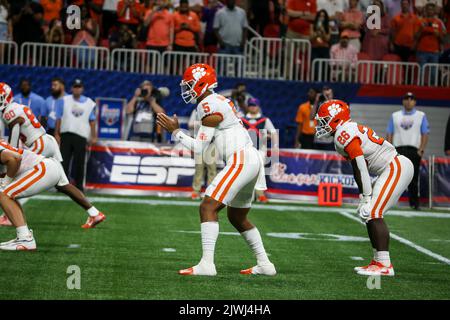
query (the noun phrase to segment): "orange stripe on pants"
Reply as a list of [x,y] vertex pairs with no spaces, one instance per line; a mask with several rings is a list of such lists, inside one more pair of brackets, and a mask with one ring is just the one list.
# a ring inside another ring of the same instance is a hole
[[12,198],[14,198],[19,194],[24,191],[25,191],[33,185],[38,181],[45,176],[46,170],[45,164],[42,161],[40,164],[42,170],[40,174],[27,184],[22,188],[16,191],[12,194]]
[[394,166],[392,162],[391,162],[389,166],[390,166],[390,172],[387,180],[383,186],[381,192],[377,198],[376,202],[373,208],[372,207],[371,216],[373,220],[375,217],[375,213],[378,206],[392,178],[394,171]]
[[35,152],[38,147],[38,145],[39,139],[38,139],[34,142],[34,146],[32,150],[30,151]]
[[379,214],[379,218],[382,218],[383,212],[384,209],[387,203],[395,189],[397,185],[401,175],[401,165],[397,157],[395,157],[395,162],[397,165],[397,173],[394,181],[391,188],[380,209]]
[[42,136],[39,138],[40,146],[40,150],[36,153],[40,155],[40,153],[41,155],[44,149],[44,144]]
[[33,172],[30,173],[18,181],[13,184],[3,191],[4,194],[7,194],[14,189],[18,187],[23,183],[34,175],[39,171],[39,168],[37,164],[33,169]]
[[237,155],[235,152],[233,155],[233,162],[230,168],[225,175],[221,180],[218,185],[214,191],[211,196],[213,199],[217,199],[215,197],[220,190],[222,186],[230,175],[236,166],[237,160]]
[[227,185],[224,191],[220,197],[218,202],[222,202],[224,198],[228,192],[234,182],[238,176],[241,172],[243,168],[244,160],[244,152],[242,149],[240,152],[240,159],[238,169],[233,176]]

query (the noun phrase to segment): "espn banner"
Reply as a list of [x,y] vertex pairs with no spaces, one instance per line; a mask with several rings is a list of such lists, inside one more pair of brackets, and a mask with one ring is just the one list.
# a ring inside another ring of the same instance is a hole
[[[149,143],[124,141],[103,141],[90,148],[90,155],[87,166],[86,189],[107,193],[124,194],[132,195],[153,194],[164,196],[183,196],[190,195],[195,168],[194,161],[186,150],[174,148],[174,146],[162,146]],[[270,198],[315,201],[317,197],[318,185],[322,183],[342,183],[344,200],[351,201],[358,197],[358,191],[356,183],[353,177],[351,165],[335,152],[306,150],[280,149],[278,162],[269,164],[271,174],[266,177],[268,189],[267,193]],[[421,170],[421,192],[424,197],[428,197],[428,163],[424,161]],[[446,194],[450,196],[450,190],[446,189]]]

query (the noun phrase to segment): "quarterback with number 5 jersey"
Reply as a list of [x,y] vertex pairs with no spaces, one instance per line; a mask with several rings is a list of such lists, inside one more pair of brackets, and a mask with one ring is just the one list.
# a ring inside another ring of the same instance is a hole
[[178,271],[182,275],[197,275],[216,276],[216,270],[214,262],[215,245],[219,232],[218,215],[220,210],[226,207],[229,221],[241,234],[255,254],[257,261],[257,266],[240,271],[244,274],[275,275],[276,271],[274,266],[270,261],[265,251],[259,231],[247,218],[254,195],[255,188],[262,190],[266,189],[263,160],[259,152],[255,148],[247,131],[244,127],[233,103],[228,99],[212,91],[217,85],[215,70],[207,64],[196,64],[189,67],[185,72],[181,84],[182,98],[187,103],[197,103],[197,111],[198,119],[202,124],[195,139],[180,130],[176,116],[170,117],[160,112],[157,117],[158,124],[173,134],[175,140],[198,155],[202,155],[209,145],[213,143],[226,164],[207,188],[200,207],[201,232],[203,255],[199,263],[193,267]]
[[[371,276],[375,275],[394,276],[394,271],[389,254],[389,230],[383,219],[385,213],[397,202],[401,195],[407,188],[412,179],[414,170],[412,162],[405,157],[397,154],[394,146],[379,136],[370,128],[352,121],[350,117],[350,108],[345,102],[338,100],[329,100],[320,106],[316,116],[316,133],[317,137],[334,136],[334,142],[336,151],[352,163],[355,179],[360,192],[360,201],[357,211],[360,217],[366,224],[374,255],[372,261],[366,266],[354,268],[358,274]],[[377,177],[373,185],[370,175]]]
[[[48,134],[29,108],[23,105],[13,102],[13,93],[10,87],[5,83],[0,83],[0,114],[3,120],[8,126],[10,130],[9,141],[9,145],[15,148],[19,148],[19,140],[23,142],[24,148],[38,155],[41,155],[46,158],[52,158],[61,163],[62,158],[58,143],[54,137]],[[92,228],[99,223],[105,220],[104,214],[98,211],[86,198],[83,193],[70,183],[63,186],[56,186],[57,190],[67,195],[80,206],[87,211],[89,216],[87,222],[81,226],[84,228]],[[8,226],[12,224],[5,214],[0,217],[0,225]]]

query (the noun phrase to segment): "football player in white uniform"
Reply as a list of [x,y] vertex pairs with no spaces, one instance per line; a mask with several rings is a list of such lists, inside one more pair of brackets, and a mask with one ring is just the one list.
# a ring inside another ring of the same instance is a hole
[[[360,125],[350,119],[350,107],[345,102],[338,100],[329,100],[321,105],[316,116],[316,133],[317,137],[333,136],[336,151],[350,161],[352,165],[356,182],[360,192],[360,201],[357,211],[360,217],[366,224],[374,255],[373,259],[368,266],[354,268],[357,273],[363,275],[373,275],[394,276],[394,271],[389,254],[389,230],[383,218],[385,213],[396,203],[401,195],[407,188],[412,179],[414,171],[412,162],[404,156],[398,155],[394,146],[382,138],[378,137],[372,129],[366,126]],[[372,184],[370,175],[377,176],[376,181]]]
[[[62,158],[58,144],[53,136],[49,135],[42,126],[29,108],[18,103],[12,102],[13,96],[11,88],[6,83],[0,83],[0,114],[3,120],[8,126],[10,130],[9,143],[13,148],[19,148],[19,139],[25,147],[25,148],[39,155],[49,158],[53,158],[60,162]],[[85,224],[81,228],[92,228],[106,219],[105,215],[99,211],[89,202],[81,191],[71,184],[67,184],[63,186],[59,185],[55,186],[57,190],[67,195],[87,212],[89,216]],[[9,226],[11,223],[5,214],[0,217],[0,225]]]
[[[17,237],[11,241],[0,243],[0,250],[7,250],[11,251],[22,250],[36,250],[36,243],[32,231],[28,228],[23,211],[18,199],[30,197],[43,192],[53,187],[63,187],[69,184],[61,163],[55,158],[47,158],[27,150],[15,148],[3,141],[0,141],[0,164],[6,167],[6,174],[0,181],[2,190],[0,193],[0,205],[14,226],[16,227]],[[75,199],[81,203],[84,199]],[[74,197],[78,196],[76,193]]]
[[180,130],[176,116],[170,117],[160,112],[157,117],[157,123],[173,134],[173,138],[196,154],[202,154],[213,140],[216,148],[226,165],[207,188],[204,197],[200,206],[201,234],[203,254],[199,263],[193,267],[178,271],[182,275],[203,275],[212,276],[216,275],[214,260],[215,244],[219,233],[218,212],[226,206],[229,221],[241,234],[251,248],[257,259],[257,265],[249,269],[241,270],[242,274],[276,275],[276,271],[274,266],[270,261],[265,251],[259,231],[247,218],[254,195],[255,187],[262,190],[266,189],[263,161],[259,152],[255,149],[249,136],[236,112],[236,108],[230,100],[218,94],[214,93],[213,89],[217,87],[217,81],[215,70],[207,64],[194,64],[187,69],[180,84],[183,100],[187,103],[198,103],[197,112],[201,125],[195,139]]

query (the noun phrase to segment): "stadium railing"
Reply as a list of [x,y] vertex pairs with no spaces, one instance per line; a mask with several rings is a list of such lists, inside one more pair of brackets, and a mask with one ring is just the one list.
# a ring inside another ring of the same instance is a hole
[[423,65],[421,77],[421,86],[440,87],[450,87],[450,64],[438,64],[428,63]]
[[26,42],[22,44],[20,54],[20,63],[23,65],[49,67],[62,67],[86,69],[107,70],[109,69],[109,49],[102,47],[98,47],[80,46],[38,43]]
[[18,62],[18,44],[12,41],[0,41],[0,64],[17,64]]
[[408,62],[386,61],[376,61],[362,60],[357,62],[358,82],[365,84],[390,85],[420,85],[420,66],[418,63]]
[[244,77],[245,71],[245,56],[241,55],[225,54],[215,53],[210,56],[209,63],[211,65],[215,68],[217,75],[223,77],[239,78]]
[[347,60],[333,59],[314,59],[311,70],[311,79],[316,82],[336,82],[357,83],[357,64],[351,62]]
[[162,54],[162,62],[159,69],[159,74],[168,75],[182,75],[187,67],[193,64],[198,63],[209,63],[210,53],[185,52],[169,51]]
[[311,46],[308,40],[299,39],[269,38],[256,37],[247,42],[245,50],[246,62],[245,76],[253,78],[280,80],[303,81],[309,81],[310,76],[309,67],[311,52]]
[[120,71],[138,73],[154,74],[158,74],[160,71],[162,56],[158,51],[141,49],[125,49],[119,48],[115,49],[111,52],[110,65],[110,70],[115,71]]

